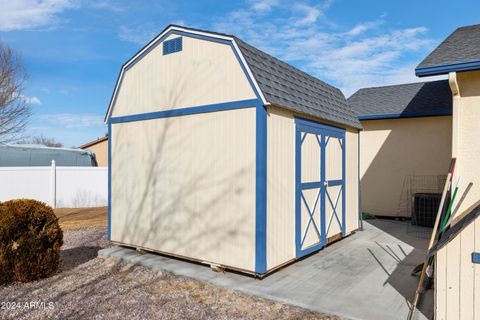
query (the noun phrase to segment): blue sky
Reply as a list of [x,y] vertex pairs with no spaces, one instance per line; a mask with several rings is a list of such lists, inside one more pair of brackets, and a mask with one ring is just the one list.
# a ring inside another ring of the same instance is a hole
[[336,0],[314,1],[256,0],[234,1],[171,1],[15,0],[0,0],[0,38],[20,53],[29,75],[26,92],[33,111],[26,134],[52,137],[68,146],[77,146],[104,134],[106,130],[103,119],[121,65],[168,24],[173,23],[237,35],[245,41],[341,89],[348,96],[361,87],[401,83],[421,80],[414,77],[414,67],[453,30],[460,26],[480,23],[480,1],[470,0],[459,1],[407,0]]

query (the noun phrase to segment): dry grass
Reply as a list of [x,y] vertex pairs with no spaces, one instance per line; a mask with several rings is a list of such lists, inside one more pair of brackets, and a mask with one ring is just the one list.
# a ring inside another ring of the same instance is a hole
[[[120,262],[112,258],[104,259],[96,258],[98,250],[109,245],[106,228],[83,228],[65,232],[64,239],[65,243],[62,249],[62,271],[52,277],[28,283],[19,283],[7,286],[0,286],[0,302],[19,302],[20,308],[0,310],[0,319],[30,320],[35,319],[100,319],[104,320],[123,319],[135,320],[148,319],[196,320],[203,319],[234,320],[261,320],[280,319],[317,320],[341,320],[338,317],[315,313],[296,307],[231,290],[220,288],[208,283],[177,276],[166,272],[156,271],[139,266]],[[26,308],[22,306],[32,301],[51,303],[52,308]]]
[[88,227],[100,227],[107,226],[108,220],[107,214],[108,208],[106,207],[95,207],[93,208],[68,208],[54,209],[55,213],[59,219],[60,224],[63,230],[70,230]]

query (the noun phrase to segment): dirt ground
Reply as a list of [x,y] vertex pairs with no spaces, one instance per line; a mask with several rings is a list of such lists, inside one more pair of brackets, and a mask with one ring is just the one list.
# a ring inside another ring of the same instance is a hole
[[49,278],[25,284],[17,284],[6,286],[0,286],[0,319],[188,319],[311,319],[337,320],[341,318],[310,312],[302,309],[234,291],[220,288],[204,282],[189,279],[164,272],[159,272],[114,260],[97,258],[97,253],[99,249],[109,246],[106,227],[99,228],[86,228],[64,231],[64,245],[61,251],[62,267],[59,273]]
[[108,220],[107,214],[108,208],[106,207],[96,207],[92,208],[67,208],[55,209],[55,214],[59,217],[59,221],[61,226],[63,230],[70,230],[87,227],[100,227],[107,226]]

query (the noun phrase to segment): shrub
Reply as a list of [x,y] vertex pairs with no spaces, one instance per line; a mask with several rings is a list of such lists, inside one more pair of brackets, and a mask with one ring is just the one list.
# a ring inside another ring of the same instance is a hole
[[63,243],[63,233],[58,223],[58,219],[54,213],[52,208],[39,201],[27,199],[18,199],[0,203],[0,284],[5,284],[15,282],[27,282],[46,277],[55,273],[58,269],[60,262],[60,248]]

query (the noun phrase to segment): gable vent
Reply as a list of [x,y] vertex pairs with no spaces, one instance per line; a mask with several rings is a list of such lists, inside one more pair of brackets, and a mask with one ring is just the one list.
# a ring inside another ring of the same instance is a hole
[[182,37],[177,37],[179,38],[176,38],[169,40],[163,42],[163,55],[165,55],[177,52],[182,51],[182,46],[183,48],[182,41]]

